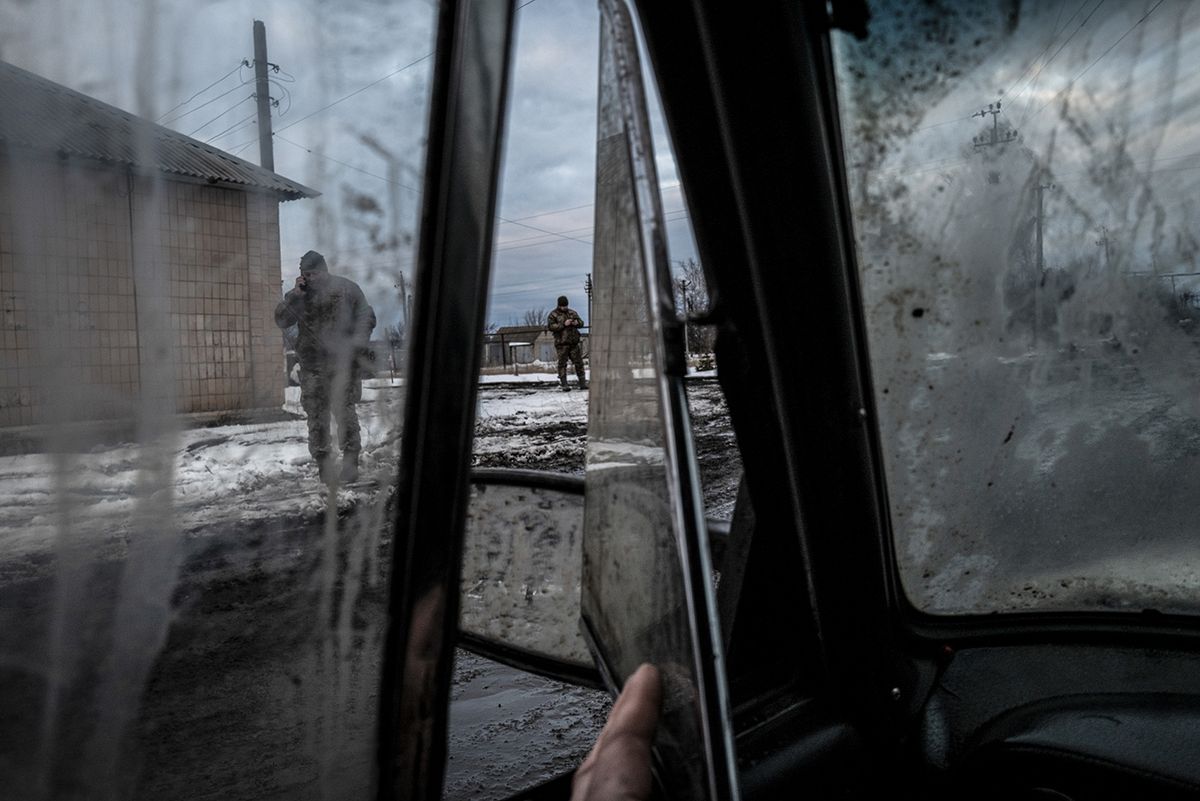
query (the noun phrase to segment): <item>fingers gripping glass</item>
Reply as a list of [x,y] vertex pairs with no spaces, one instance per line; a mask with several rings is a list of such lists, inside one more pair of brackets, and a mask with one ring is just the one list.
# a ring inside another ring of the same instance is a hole
[[601,73],[598,123],[594,316],[592,322],[592,393],[589,414],[582,603],[585,632],[611,689],[621,685],[643,661],[656,664],[662,677],[662,715],[655,741],[656,773],[671,798],[738,798],[720,638],[716,634],[714,604],[696,466],[683,387],[682,326],[674,312],[658,183],[630,13],[619,0],[601,1]]

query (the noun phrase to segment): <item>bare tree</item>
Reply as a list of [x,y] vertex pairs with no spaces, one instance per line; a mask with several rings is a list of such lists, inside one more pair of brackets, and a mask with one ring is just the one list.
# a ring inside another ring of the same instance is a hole
[[545,326],[549,313],[545,308],[531,308],[524,312],[521,319],[523,325],[530,326]]
[[[677,270],[673,281],[677,311],[682,316],[695,316],[708,312],[709,298],[705,277],[700,263],[694,257],[684,261],[676,262]],[[689,324],[687,328],[688,348],[690,353],[711,353],[715,337],[715,330],[712,326]]]

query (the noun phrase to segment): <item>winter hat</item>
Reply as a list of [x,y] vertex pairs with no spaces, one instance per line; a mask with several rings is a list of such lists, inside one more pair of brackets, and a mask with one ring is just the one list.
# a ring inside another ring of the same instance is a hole
[[301,257],[300,264],[300,272],[327,271],[327,267],[325,259],[322,254],[315,251],[310,250]]
[[567,296],[559,296],[557,300],[557,305],[560,307],[564,307],[568,306],[569,302]]

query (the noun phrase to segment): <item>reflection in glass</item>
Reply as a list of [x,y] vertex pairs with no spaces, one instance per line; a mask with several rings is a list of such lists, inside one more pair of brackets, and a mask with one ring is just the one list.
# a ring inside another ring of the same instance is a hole
[[[722,673],[714,682],[704,661],[720,662],[719,642],[700,653],[691,625],[706,626],[714,616],[707,560],[701,557],[698,586],[680,549],[685,537],[702,537],[703,529],[693,455],[671,426],[678,419],[686,430],[687,410],[682,397],[682,335],[675,317],[662,228],[662,211],[632,26],[623,3],[601,3],[601,73],[598,124],[591,393],[588,432],[582,612],[603,667],[619,686],[643,660],[658,665],[664,682],[662,717],[656,737],[658,769],[667,788],[683,797],[727,798],[728,756],[733,751],[719,722],[725,713]],[[665,347],[664,330],[670,327],[681,336],[675,351]]]
[[[292,3],[278,13],[240,3],[195,6],[181,1],[144,4],[0,3],[0,396],[0,707],[0,787],[13,798],[369,798],[388,540],[386,529],[403,384],[389,355],[403,348],[403,275],[409,266],[418,197],[399,182],[418,184],[427,63],[421,62],[387,85],[375,80],[430,52],[431,10],[345,0],[332,9]],[[379,318],[361,383],[362,481],[330,489],[317,478],[292,365],[272,312],[308,249],[325,253],[330,272],[352,277]],[[253,16],[264,12],[275,172],[261,168]]]
[[918,9],[905,2],[876,3],[867,41],[836,40],[848,170],[897,555],[906,593],[919,608],[940,614],[1016,610],[1200,610],[1193,500],[1200,489],[1200,370],[1196,205],[1200,11],[1194,4],[1035,4],[1014,15],[1010,3],[944,3]]

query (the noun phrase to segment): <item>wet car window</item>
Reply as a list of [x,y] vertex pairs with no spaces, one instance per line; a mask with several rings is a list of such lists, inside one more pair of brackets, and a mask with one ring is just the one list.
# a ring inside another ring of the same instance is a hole
[[[563,294],[580,319],[580,353],[587,376],[592,309],[588,291],[591,251],[598,18],[595,2],[518,4],[504,156],[498,198],[486,329],[480,333],[481,367],[472,467],[508,468],[583,475],[589,392],[581,389],[574,363],[567,363],[571,392],[561,392],[556,372],[557,353],[546,320]],[[464,545],[461,628],[491,640],[592,666],[578,629],[582,497],[475,486],[472,493]],[[458,649],[451,695],[444,799],[500,800],[578,767],[596,739],[612,702],[606,692],[556,682]],[[552,512],[558,504],[573,508],[570,516]]]
[[1200,578],[1194,568],[1193,506],[1200,474],[1200,324],[1196,200],[1197,42],[1200,8],[1180,1],[1129,4],[1066,0],[1042,4],[873,2],[869,37],[834,36],[847,172],[896,553],[905,592],[918,609],[940,614],[1030,610],[1200,611]]
[[0,494],[0,733],[0,787],[11,798],[370,798],[372,781],[395,463],[429,79],[434,9],[427,4],[343,1],[328,4],[60,3],[0,2]]
[[602,667],[618,687],[644,661],[658,666],[663,683],[663,704],[655,741],[660,777],[669,792],[685,797],[730,798],[732,750],[723,675],[712,676],[709,661],[721,666],[721,643],[715,640],[715,611],[696,464],[682,382],[684,350],[663,228],[663,212],[646,103],[631,20],[622,3],[601,2],[600,92],[596,142],[595,317],[593,324],[592,381],[588,428],[581,615]]
[[[590,414],[597,384],[582,388],[569,342],[564,343],[565,392],[559,377],[556,338],[548,323],[561,295],[579,318],[579,351],[586,381],[597,375],[596,320],[610,304],[594,262],[597,72],[600,16],[594,1],[520,8],[486,329],[483,333],[479,397],[472,466],[480,469],[510,468],[585,476]],[[574,525],[548,520],[563,499],[552,494],[476,485],[469,508],[463,566],[462,627],[469,634],[546,655],[593,664],[579,631],[581,552]],[[607,693],[551,682],[460,649],[452,689],[445,798],[501,799],[578,765],[592,745],[611,703]],[[690,376],[687,389],[708,517],[730,519],[741,470],[724,399],[715,377],[712,326],[688,326]],[[675,309],[700,314],[708,308],[708,295],[665,130],[653,96],[649,96],[667,233],[670,238]],[[582,498],[578,499],[578,524],[582,524]],[[651,419],[637,425],[661,426]]]

